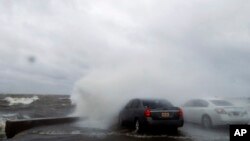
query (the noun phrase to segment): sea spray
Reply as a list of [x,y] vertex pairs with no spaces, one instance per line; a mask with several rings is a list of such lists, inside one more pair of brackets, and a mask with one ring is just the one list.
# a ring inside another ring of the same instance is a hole
[[[109,60],[115,60],[109,63],[105,66],[98,67],[90,70],[85,76],[76,83],[74,90],[71,96],[72,102],[76,105],[76,109],[75,114],[84,117],[88,117],[88,120],[83,122],[83,126],[91,126],[101,128],[107,128],[113,123],[117,121],[117,117],[121,108],[132,98],[158,98],[167,99],[174,103],[181,103],[188,95],[186,88],[183,83],[176,83],[175,76],[168,72],[167,67],[161,64],[159,60],[157,62],[157,57],[153,58],[151,54],[140,54],[139,58],[134,56],[129,56],[127,61],[118,63],[120,58],[108,59]],[[140,59],[142,56],[144,60]],[[145,56],[149,55],[149,57]]]

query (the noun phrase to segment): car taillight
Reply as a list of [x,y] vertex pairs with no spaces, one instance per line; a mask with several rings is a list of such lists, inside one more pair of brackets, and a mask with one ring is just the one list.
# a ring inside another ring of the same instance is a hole
[[227,114],[227,113],[224,109],[220,108],[216,108],[215,111],[219,114]]
[[144,116],[146,117],[150,117],[151,115],[151,111],[148,107],[144,112]]
[[183,117],[183,110],[180,108],[178,112],[178,116],[181,117]]

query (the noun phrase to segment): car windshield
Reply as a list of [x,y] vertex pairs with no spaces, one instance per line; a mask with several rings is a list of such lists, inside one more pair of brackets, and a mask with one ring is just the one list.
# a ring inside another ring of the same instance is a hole
[[153,109],[157,109],[164,108],[173,107],[173,105],[169,102],[165,100],[144,100],[143,102],[143,106],[146,107],[152,108]]
[[233,104],[227,101],[223,100],[210,100],[211,102],[217,106],[233,106]]

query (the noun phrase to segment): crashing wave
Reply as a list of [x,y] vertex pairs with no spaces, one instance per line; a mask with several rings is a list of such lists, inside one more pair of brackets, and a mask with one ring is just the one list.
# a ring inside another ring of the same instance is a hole
[[38,100],[40,98],[38,96],[34,96],[32,97],[24,97],[20,98],[8,97],[4,98],[5,101],[9,102],[10,107],[12,105],[22,104],[27,105],[33,103],[33,102]]
[[3,130],[5,127],[5,121],[1,119],[0,120],[0,133],[2,128]]

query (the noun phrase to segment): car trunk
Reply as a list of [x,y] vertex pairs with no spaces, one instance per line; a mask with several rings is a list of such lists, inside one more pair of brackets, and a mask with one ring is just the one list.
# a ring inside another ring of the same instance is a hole
[[154,120],[175,120],[180,118],[180,112],[179,108],[175,107],[170,107],[172,108],[165,108],[155,109],[151,109],[151,118]]
[[242,115],[247,111],[242,107],[223,107],[229,116],[238,116]]

